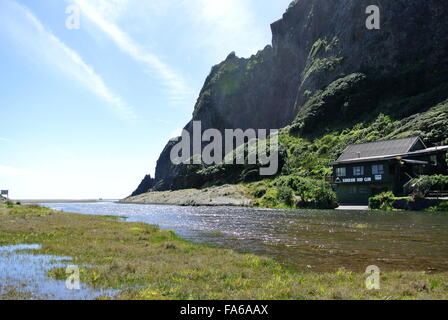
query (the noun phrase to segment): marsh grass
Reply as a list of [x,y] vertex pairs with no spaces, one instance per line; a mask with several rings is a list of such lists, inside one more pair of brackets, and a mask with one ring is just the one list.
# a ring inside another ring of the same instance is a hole
[[[391,272],[383,273],[381,279],[381,291],[369,291],[365,289],[365,278],[364,274],[341,270],[327,273],[299,272],[286,268],[272,259],[191,243],[178,237],[174,232],[161,230],[157,227],[141,223],[130,223],[112,219],[108,217],[83,215],[61,212],[35,206],[28,207],[16,206],[10,208],[0,207],[0,245],[40,243],[43,248],[35,253],[74,257],[72,263],[80,265],[81,281],[97,288],[113,288],[121,291],[116,299],[448,299],[448,273],[429,274],[422,272]],[[61,280],[66,278],[65,270],[57,269],[50,272],[50,276]],[[17,297],[27,297],[12,290]]]
[[12,286],[8,286],[4,288],[2,288],[4,293],[0,293],[0,300],[29,300],[33,297],[32,293],[18,290],[19,289]]

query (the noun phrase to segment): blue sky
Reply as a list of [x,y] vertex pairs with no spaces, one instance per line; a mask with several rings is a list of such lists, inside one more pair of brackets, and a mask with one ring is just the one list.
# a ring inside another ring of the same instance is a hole
[[[158,156],[169,138],[176,136],[191,117],[194,105],[202,85],[212,66],[220,62],[233,50],[239,56],[248,57],[271,42],[270,24],[281,17],[291,0],[38,0],[0,0],[0,188],[9,189],[12,198],[119,198],[129,195],[147,172],[153,174]],[[81,10],[80,30],[66,29],[66,7],[74,4]]]

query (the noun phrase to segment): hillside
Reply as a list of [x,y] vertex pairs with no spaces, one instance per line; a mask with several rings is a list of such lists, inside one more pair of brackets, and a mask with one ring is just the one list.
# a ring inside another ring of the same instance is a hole
[[[291,204],[297,201],[307,204],[333,207],[335,199],[326,181],[331,172],[329,162],[336,159],[348,144],[420,134],[428,146],[447,144],[448,72],[448,3],[437,0],[373,0],[381,9],[381,30],[368,30],[365,25],[367,7],[373,3],[369,0],[296,0],[289,6],[282,19],[272,24],[272,43],[248,59],[239,58],[232,52],[225,61],[213,67],[203,86],[193,112],[192,120],[184,128],[192,132],[192,121],[202,121],[202,129],[260,129],[283,128],[280,138],[281,146],[281,169],[277,177],[256,183],[254,196],[259,199],[259,205]],[[170,141],[162,152],[157,163],[155,180],[146,177],[134,195],[150,190],[162,191],[204,187],[229,183],[253,183],[261,179],[257,174],[256,166],[237,166],[173,165],[168,157],[175,142]]]

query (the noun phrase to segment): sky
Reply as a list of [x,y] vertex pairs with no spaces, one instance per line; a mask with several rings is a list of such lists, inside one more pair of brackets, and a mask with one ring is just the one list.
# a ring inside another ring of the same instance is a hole
[[[169,139],[179,135],[185,124],[189,121],[200,90],[212,66],[222,61],[233,50],[239,57],[249,57],[271,42],[270,23],[279,20],[292,0],[24,0],[0,0],[0,189],[9,189],[12,199],[118,199],[128,196],[137,186],[146,173],[154,176],[157,158]],[[73,28],[78,11],[80,28]]]

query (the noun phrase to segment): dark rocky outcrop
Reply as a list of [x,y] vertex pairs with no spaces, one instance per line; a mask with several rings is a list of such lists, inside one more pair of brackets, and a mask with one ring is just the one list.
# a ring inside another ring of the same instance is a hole
[[155,184],[155,179],[151,178],[151,176],[150,175],[146,175],[140,184],[137,188],[132,194],[131,196],[135,196],[151,191],[153,188]]
[[426,210],[430,208],[439,206],[441,204],[446,202],[445,200],[433,199],[400,199],[392,202],[392,207],[395,209],[402,210],[419,211]]
[[[438,0],[295,0],[289,7],[282,19],[272,24],[272,44],[248,59],[238,58],[233,52],[221,63],[213,67],[203,86],[193,112],[192,120],[202,120],[202,129],[215,128],[219,130],[241,128],[267,129],[289,127],[297,134],[303,136],[318,136],[329,130],[348,128],[358,121],[376,117],[380,112],[389,115],[398,120],[423,112],[445,100],[448,96],[448,2]],[[202,180],[196,177],[199,168],[185,168],[173,166],[169,158],[174,141],[170,141],[163,151],[157,164],[154,190],[168,190],[201,185]],[[367,16],[366,7],[377,4],[381,10],[381,30],[367,30],[365,24]],[[192,121],[185,128],[192,132]],[[186,176],[195,178],[190,180],[181,178]]]

